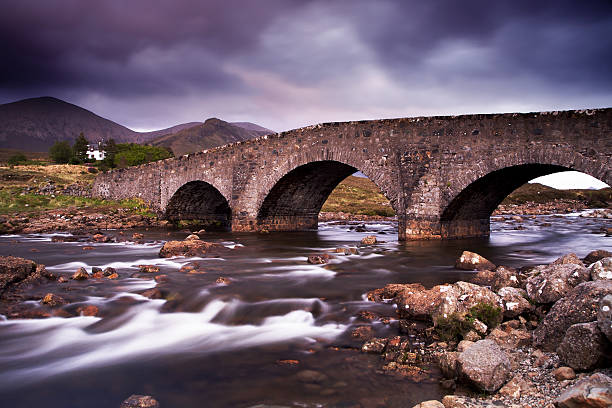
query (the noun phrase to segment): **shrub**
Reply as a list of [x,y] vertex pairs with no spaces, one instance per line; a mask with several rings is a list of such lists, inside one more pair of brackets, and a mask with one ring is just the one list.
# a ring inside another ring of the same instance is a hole
[[27,158],[23,153],[19,152],[11,156],[8,160],[8,164],[12,166],[27,162]]
[[49,154],[51,158],[55,163],[62,164],[66,164],[71,160],[72,156],[72,149],[67,141],[59,141],[54,144],[49,150]]
[[88,166],[87,171],[92,174],[97,174],[99,170],[94,167],[89,167]]
[[486,324],[489,329],[493,329],[502,322],[503,318],[503,312],[501,308],[497,306],[487,303],[479,303],[469,309],[469,316],[475,319],[477,319]]
[[466,333],[473,329],[472,319],[465,315],[456,312],[444,317],[440,317],[435,320],[435,331],[439,338],[444,341],[460,341]]

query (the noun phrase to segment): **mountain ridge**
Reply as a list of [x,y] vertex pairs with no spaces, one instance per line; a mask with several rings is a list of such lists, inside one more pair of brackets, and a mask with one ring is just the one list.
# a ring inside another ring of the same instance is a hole
[[[155,140],[160,139],[204,125],[207,122],[191,122],[179,124],[168,128],[145,132],[137,132],[79,106],[51,96],[43,96],[0,104],[0,148],[37,152],[46,152],[55,142],[65,140],[72,144],[81,131],[90,142],[113,139],[118,143],[129,143],[148,144]],[[222,122],[233,127],[232,131],[211,128],[212,134],[201,134],[202,141],[193,140],[181,142],[174,141],[181,151],[191,144],[196,148],[201,145],[208,148],[263,135],[273,132],[251,122],[237,122],[233,124]],[[183,133],[184,137],[193,138],[195,131]]]

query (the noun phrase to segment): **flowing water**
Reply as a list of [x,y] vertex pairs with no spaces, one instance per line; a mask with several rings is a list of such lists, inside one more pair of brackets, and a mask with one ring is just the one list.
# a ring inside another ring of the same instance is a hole
[[[407,407],[424,400],[441,398],[445,391],[438,386],[439,374],[434,366],[420,379],[392,376],[381,371],[381,357],[359,352],[362,341],[351,337],[351,330],[365,322],[356,316],[365,309],[383,316],[394,316],[393,305],[374,304],[365,300],[365,292],[389,283],[418,282],[426,286],[468,279],[472,273],[452,268],[462,250],[473,250],[499,264],[517,267],[550,262],[564,253],[576,252],[580,257],[597,248],[612,250],[612,239],[599,232],[601,227],[612,227],[611,220],[580,218],[576,214],[560,217],[542,216],[523,222],[524,230],[515,230],[515,223],[494,222],[490,239],[398,243],[396,223],[367,223],[365,232],[357,232],[354,224],[321,223],[318,231],[262,235],[222,233],[204,235],[203,239],[221,242],[231,250],[216,258],[158,258],[158,252],[164,240],[185,238],[185,232],[145,231],[145,243],[125,242],[104,244],[51,242],[51,235],[0,236],[0,254],[31,258],[59,275],[69,276],[79,267],[112,266],[119,272],[120,280],[91,280],[62,284],[51,282],[37,289],[42,294],[51,291],[78,299],[67,308],[85,304],[98,306],[101,318],[88,316],[23,320],[0,320],[0,407],[116,407],[131,394],[151,394],[165,407],[248,407],[260,404],[307,407]],[[337,256],[327,265],[309,265],[305,257],[310,254],[357,245],[363,236],[372,234],[385,243],[359,249],[359,255]],[[137,264],[156,264],[168,278],[161,286],[169,293],[167,300],[145,298],[137,293],[156,286],[156,281],[138,274]],[[377,320],[371,323],[378,336],[397,334],[397,321],[389,322]],[[178,271],[187,262],[198,262],[205,273],[193,274]],[[305,380],[304,370],[316,370],[315,378]],[[216,279],[221,276],[231,279],[229,284],[216,284]],[[84,245],[95,247],[84,252]]]

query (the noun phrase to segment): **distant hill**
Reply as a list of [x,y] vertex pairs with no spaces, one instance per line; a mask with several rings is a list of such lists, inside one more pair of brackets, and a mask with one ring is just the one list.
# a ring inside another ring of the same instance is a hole
[[[53,97],[37,97],[0,105],[0,149],[12,149],[30,152],[47,152],[56,141],[66,140],[71,144],[82,131],[89,141],[107,140],[113,138],[116,143],[134,143],[145,144],[159,138],[157,145],[174,146],[175,154],[185,154],[179,152],[191,152],[238,141],[245,140],[273,132],[258,125],[248,122],[237,122],[232,124],[218,120],[218,123],[211,122],[207,124],[200,122],[192,122],[181,124],[165,129],[147,132],[137,132],[78,106]],[[175,139],[171,136],[179,133]]]
[[231,122],[232,125],[240,127],[244,129],[253,131],[266,132],[266,134],[271,134],[276,133],[276,132],[253,123],[249,122]]
[[32,151],[47,151],[56,141],[68,140],[71,144],[82,131],[89,141],[114,138],[117,143],[131,142],[142,143],[148,141],[148,137],[102,117],[80,107],[52,97],[39,97],[0,105],[0,147]]
[[609,187],[597,190],[583,189],[576,189],[560,190],[537,183],[527,183],[515,190],[509,195],[505,199],[502,204],[523,204],[527,202],[546,203],[559,199],[574,200],[583,202],[588,206],[593,208],[608,207],[612,204],[612,188]]
[[254,130],[232,124],[216,118],[212,118],[207,120],[202,124],[182,130],[173,134],[166,135],[151,141],[150,144],[156,146],[162,146],[170,148],[176,156],[182,155],[195,152],[230,143],[242,141],[269,134],[273,132],[254,124],[243,122],[241,124],[247,124],[252,128],[263,129],[265,130]]
[[141,132],[141,134],[146,136],[150,140],[164,136],[169,134],[173,134],[185,129],[189,128],[203,124],[203,122],[190,122],[186,123],[177,125],[164,129],[146,132]]

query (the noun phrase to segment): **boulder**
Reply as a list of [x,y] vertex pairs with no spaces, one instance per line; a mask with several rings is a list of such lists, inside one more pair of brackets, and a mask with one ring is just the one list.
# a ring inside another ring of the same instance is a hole
[[531,380],[525,378],[520,374],[515,376],[499,390],[499,394],[512,398],[517,399],[522,395],[534,392],[536,389]]
[[602,365],[608,357],[610,350],[609,343],[599,329],[596,322],[580,323],[570,326],[566,332],[564,337],[556,351],[559,356],[561,362],[575,370],[583,371],[590,370]]
[[515,269],[503,266],[499,266],[492,270],[482,270],[477,272],[470,280],[472,283],[484,286],[489,286],[493,291],[497,291],[503,287],[520,287],[518,272]]
[[597,318],[598,326],[600,330],[607,338],[612,343],[612,295],[606,295],[600,300],[598,313],[597,314]]
[[552,303],[563,297],[575,286],[590,279],[590,275],[588,269],[581,265],[571,264],[552,264],[550,265],[540,265],[531,270],[531,276],[527,279],[526,286],[527,293],[530,299],[538,303]]
[[197,235],[195,234],[191,234],[189,235],[184,239],[187,240],[198,240],[201,238]]
[[151,396],[136,395],[132,395],[121,403],[120,408],[160,408],[160,403]]
[[485,339],[476,342],[460,354],[457,359],[457,370],[460,377],[465,379],[480,390],[488,392],[495,392],[505,384],[512,375],[510,360],[506,354],[493,340]]
[[378,242],[376,236],[372,235],[362,238],[361,243],[361,244],[366,245],[373,245],[377,243]]
[[229,249],[220,244],[194,239],[181,241],[167,241],[160,250],[159,256],[165,258],[177,256],[188,256],[186,257],[199,256],[204,257],[217,255],[223,252],[229,251]]
[[320,255],[312,255],[308,256],[307,262],[311,264],[325,264],[329,262],[330,256],[327,254],[322,254]]
[[34,261],[23,258],[8,256],[0,258],[0,298],[7,296],[9,292],[23,285],[38,282],[44,279],[48,279],[53,276],[45,270],[45,265],[37,265]]
[[116,272],[115,268],[110,267],[106,267],[103,271],[103,275],[105,276],[109,276],[116,273]]
[[527,300],[527,292],[522,289],[514,287],[503,287],[496,292],[501,299],[503,305],[504,315],[507,318],[513,318],[527,312],[534,310],[534,306]]
[[491,262],[478,254],[468,251],[464,251],[461,255],[457,260],[455,264],[455,268],[465,270],[495,270],[495,265]]
[[590,265],[604,258],[608,257],[612,257],[612,252],[605,250],[599,249],[601,250],[595,250],[590,252],[583,260],[585,264]]
[[519,347],[525,347],[530,345],[532,340],[531,334],[527,330],[515,329],[507,326],[502,329],[501,327],[493,329],[487,338],[496,342],[501,347],[509,350],[513,350]]
[[434,400],[429,400],[420,403],[414,406],[413,408],[445,408],[445,407],[440,401]]
[[154,265],[138,265],[139,271],[139,272],[146,273],[156,273],[160,272],[160,268]]
[[362,352],[377,354],[381,354],[384,350],[387,344],[387,339],[383,338],[374,338],[364,343],[361,349]]
[[589,267],[591,279],[594,280],[598,280],[605,279],[612,280],[612,257],[606,257],[594,263]]
[[600,302],[603,297],[612,293],[612,281],[606,280],[600,280],[581,283],[571,290],[566,296],[555,303],[549,312],[539,324],[533,333],[534,345],[547,351],[554,351],[562,341],[568,328],[574,324],[590,322],[596,320]]
[[434,322],[439,317],[446,317],[453,313],[464,313],[468,312],[470,308],[480,303],[485,303],[497,306],[501,306],[501,301],[498,295],[487,288],[467,282],[460,281],[450,285],[438,285],[429,290],[415,286],[408,290],[400,291],[394,299],[398,307],[397,311],[400,317],[404,319],[433,320]]
[[404,291],[409,292],[406,294],[411,294],[421,292],[427,290],[424,286],[420,284],[387,284],[385,287],[373,290],[367,293],[368,300],[376,302],[386,302],[394,300],[397,297]]
[[322,383],[328,380],[328,376],[318,371],[312,370],[302,370],[296,374],[297,379],[302,382],[307,383]]
[[457,377],[457,360],[460,353],[458,352],[444,352],[436,354],[439,367],[442,373],[446,378],[453,379]]
[[596,373],[579,381],[573,386],[562,393],[555,401],[556,406],[560,408],[582,408],[586,407],[595,408],[609,408],[612,404],[612,378],[600,373]]
[[575,378],[577,376],[576,375],[574,371],[571,367],[563,366],[562,366],[553,371],[553,375],[557,381],[571,380]]
[[76,280],[85,280],[89,278],[89,275],[85,268],[81,267],[71,276],[71,279]]
[[569,253],[557,259],[551,263],[551,265],[572,264],[581,265],[579,266],[584,266],[584,265],[581,259],[577,257],[575,253]]
[[54,307],[64,305],[68,303],[65,299],[58,295],[51,293],[47,293],[40,302],[51,307]]

